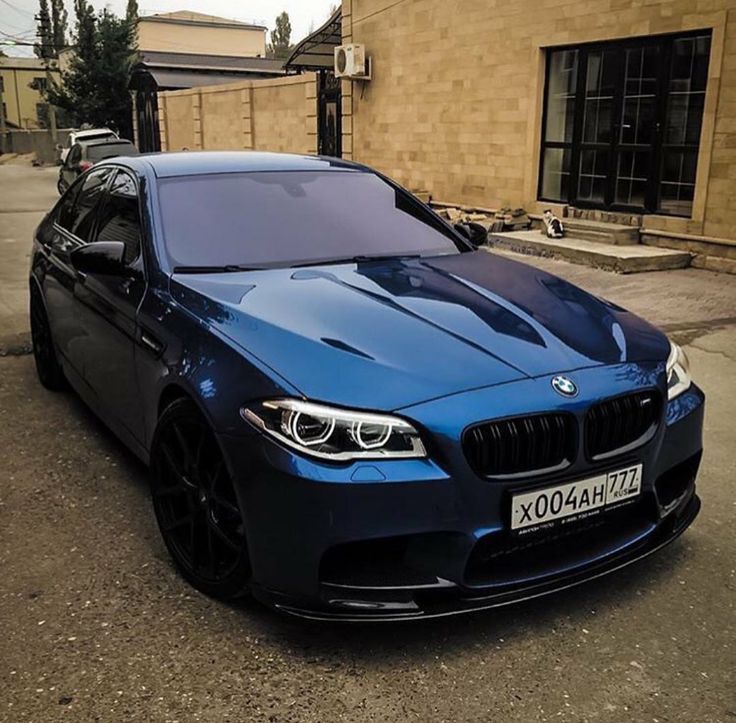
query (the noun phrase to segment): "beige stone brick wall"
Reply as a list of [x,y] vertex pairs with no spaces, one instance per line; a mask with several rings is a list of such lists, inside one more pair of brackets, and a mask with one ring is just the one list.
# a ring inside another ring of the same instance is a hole
[[285,78],[245,81],[230,84],[159,93],[159,118],[161,133],[162,149],[172,151],[185,149],[226,150],[241,150],[245,149],[310,153],[316,153],[316,76],[312,73]]
[[313,73],[306,76],[298,76],[270,81],[252,83],[254,148],[261,150],[282,151],[305,153],[316,153],[316,81]]
[[193,101],[196,94],[191,93],[184,95],[160,94],[160,106],[165,107],[165,122],[161,124],[161,112],[160,116],[160,124],[165,126],[166,132],[166,142],[168,150],[177,150],[194,147],[194,122]]
[[707,96],[692,220],[645,217],[645,224],[653,228],[667,226],[676,231],[732,238],[736,235],[731,220],[736,210],[736,1],[727,0],[521,0],[511,3],[468,0],[343,0],[343,39],[364,44],[373,62],[372,81],[345,83],[351,94],[343,100],[345,146],[354,159],[373,165],[411,188],[427,188],[436,199],[489,207],[509,204],[539,211],[536,199],[544,71],[544,47],[707,28],[713,29],[709,87]]

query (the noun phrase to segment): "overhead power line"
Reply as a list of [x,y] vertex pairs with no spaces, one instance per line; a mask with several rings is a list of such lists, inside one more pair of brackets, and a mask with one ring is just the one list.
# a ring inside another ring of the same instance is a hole
[[25,16],[34,15],[33,11],[26,10],[15,5],[7,0],[0,0],[0,4],[1,3],[12,9],[21,15]]

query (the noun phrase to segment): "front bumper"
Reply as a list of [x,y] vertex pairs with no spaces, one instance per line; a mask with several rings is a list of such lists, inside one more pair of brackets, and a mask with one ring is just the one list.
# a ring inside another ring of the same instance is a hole
[[[462,410],[470,420],[482,418],[482,409],[500,409],[499,416],[561,407],[550,386],[531,380],[514,383],[509,390],[480,390],[404,411],[430,434],[433,444],[431,459],[385,461],[339,466],[321,464],[295,455],[255,432],[236,437],[221,437],[244,511],[253,575],[253,596],[282,611],[311,619],[366,620],[399,620],[439,616],[501,606],[557,591],[606,574],[652,554],[679,536],[695,518],[701,505],[695,493],[695,480],[702,450],[703,394],[695,386],[668,405],[657,435],[640,449],[597,466],[580,459],[562,475],[524,481],[530,487],[551,485],[640,462],[645,466],[640,501],[611,515],[603,513],[565,535],[543,535],[520,542],[507,528],[505,512],[510,488],[516,491],[521,485],[483,480],[468,467],[457,440],[464,423],[454,424],[455,432],[442,426],[449,408]],[[620,374],[623,366],[611,368],[607,380],[601,370],[588,370],[575,375],[584,388],[601,387],[595,398],[618,393],[617,384],[631,390],[632,375]],[[652,367],[647,376],[639,366],[637,379],[643,388],[662,372]],[[589,402],[580,399],[567,403],[569,410],[581,415]]]
[[528,600],[575,586],[623,568],[656,552],[677,538],[695,519],[700,509],[700,501],[692,488],[681,507],[639,545],[633,546],[620,554],[611,556],[578,570],[553,576],[549,580],[533,585],[513,586],[503,591],[485,594],[446,581],[435,588],[414,588],[408,590],[410,599],[402,599],[397,595],[391,600],[390,591],[385,590],[375,597],[385,599],[365,600],[366,594],[338,596],[327,601],[327,605],[315,606],[313,601],[302,601],[264,589],[255,589],[254,593],[258,599],[286,613],[313,620],[341,620],[346,622],[387,621],[440,617],[500,607]]

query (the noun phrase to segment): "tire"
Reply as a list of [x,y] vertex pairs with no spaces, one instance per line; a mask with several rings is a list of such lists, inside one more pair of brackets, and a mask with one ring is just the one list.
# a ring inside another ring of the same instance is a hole
[[30,307],[31,334],[34,359],[37,373],[39,380],[44,387],[52,391],[60,391],[66,389],[66,380],[62,369],[59,363],[46,311],[39,291],[34,288],[31,292]]
[[251,577],[243,514],[220,446],[212,430],[194,402],[189,399],[179,399],[170,404],[161,415],[154,437],[151,455],[151,490],[154,510],[164,542],[182,576],[195,588],[212,597],[227,600],[247,594]]

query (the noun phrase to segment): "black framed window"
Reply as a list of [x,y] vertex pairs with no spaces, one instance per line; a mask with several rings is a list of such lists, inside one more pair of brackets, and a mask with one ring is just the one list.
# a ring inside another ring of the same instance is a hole
[[539,187],[538,192],[540,199],[583,207],[689,216],[692,212],[698,151],[707,81],[711,34],[707,30],[684,35],[649,37],[548,50]]

